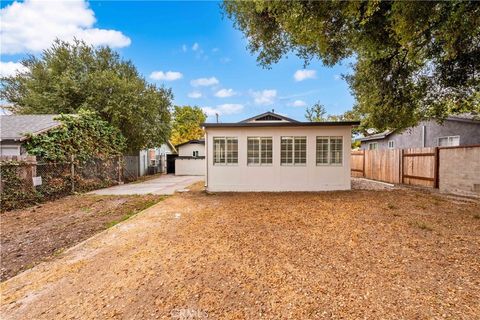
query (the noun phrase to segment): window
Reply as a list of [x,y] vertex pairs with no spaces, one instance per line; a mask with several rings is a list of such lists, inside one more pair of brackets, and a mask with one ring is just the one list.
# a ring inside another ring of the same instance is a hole
[[438,138],[438,146],[459,146],[460,142],[460,136],[448,136],[446,137],[442,137]]
[[199,155],[199,151],[193,151],[193,157],[198,157]]
[[259,165],[266,164],[272,164],[272,147],[273,145],[271,137],[247,137],[247,164],[250,165],[261,164]]
[[328,164],[341,165],[343,162],[343,137],[316,137],[316,165],[324,165]]
[[374,143],[369,143],[368,145],[368,149],[371,150],[377,150],[378,148],[378,143],[376,142],[372,142]]
[[391,140],[389,141],[388,142],[388,148],[390,149],[394,149],[394,142],[395,141]]
[[238,139],[234,137],[213,137],[213,161],[214,165],[220,165],[238,164]]
[[281,137],[281,165],[301,165],[306,164],[306,137]]

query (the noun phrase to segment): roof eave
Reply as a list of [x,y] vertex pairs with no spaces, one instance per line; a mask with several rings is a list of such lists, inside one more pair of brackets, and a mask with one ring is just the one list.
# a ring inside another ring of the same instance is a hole
[[361,123],[358,121],[335,121],[333,122],[274,122],[254,123],[250,122],[228,123],[202,123],[201,126],[205,128],[218,128],[227,127],[231,128],[240,127],[316,127],[339,126],[357,126]]

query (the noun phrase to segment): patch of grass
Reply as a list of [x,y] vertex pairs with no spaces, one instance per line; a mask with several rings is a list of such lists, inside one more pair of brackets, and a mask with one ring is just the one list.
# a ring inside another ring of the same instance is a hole
[[397,206],[391,203],[390,203],[387,205],[388,209],[392,210],[397,209]]
[[133,209],[129,211],[119,219],[108,222],[105,226],[106,229],[110,228],[118,224],[119,223],[128,219],[139,212],[140,212],[152,206],[157,203],[166,199],[168,197],[165,196],[154,199],[139,203],[138,206]]
[[433,228],[429,226],[429,225],[424,222],[421,222],[415,221],[410,223],[411,226],[416,227],[423,230],[429,231],[433,231]]
[[55,257],[60,255],[61,254],[65,251],[65,248],[58,248],[60,249],[56,249],[53,253],[54,258]]

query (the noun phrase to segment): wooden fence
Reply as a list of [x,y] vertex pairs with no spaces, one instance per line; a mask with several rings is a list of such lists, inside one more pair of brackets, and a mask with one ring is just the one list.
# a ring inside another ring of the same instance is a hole
[[438,188],[438,148],[410,148],[408,149],[367,150],[352,151],[351,156],[351,168],[352,176],[357,177],[364,177],[369,179],[398,184],[400,183],[405,184],[425,186]]

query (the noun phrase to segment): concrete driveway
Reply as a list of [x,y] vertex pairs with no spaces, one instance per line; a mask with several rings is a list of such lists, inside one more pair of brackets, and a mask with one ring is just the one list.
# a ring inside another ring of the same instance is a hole
[[177,176],[169,174],[160,177],[142,182],[132,183],[96,190],[89,194],[106,195],[125,195],[148,194],[167,195],[171,195],[178,190],[183,189],[192,184],[204,180],[204,176]]

